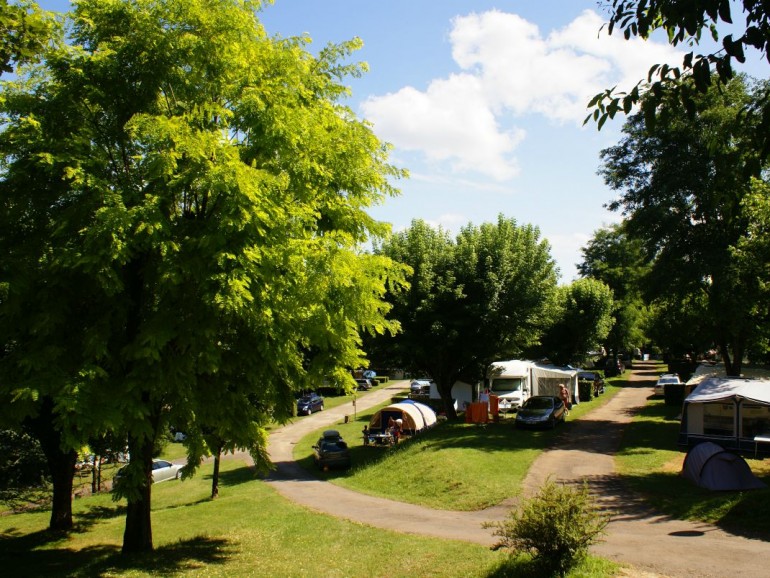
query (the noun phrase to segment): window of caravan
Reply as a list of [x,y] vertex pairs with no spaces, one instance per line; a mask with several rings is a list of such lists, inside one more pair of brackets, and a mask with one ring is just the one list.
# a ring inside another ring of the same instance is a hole
[[735,407],[732,403],[726,404],[717,402],[715,403],[707,403],[703,404],[703,433],[708,435],[731,436],[735,436],[734,427],[734,421]]
[[491,384],[491,393],[496,394],[504,394],[516,391],[521,391],[522,387],[523,378],[518,377],[514,378],[493,378]]
[[762,405],[746,403],[741,403],[741,437],[749,438],[770,433],[770,408]]

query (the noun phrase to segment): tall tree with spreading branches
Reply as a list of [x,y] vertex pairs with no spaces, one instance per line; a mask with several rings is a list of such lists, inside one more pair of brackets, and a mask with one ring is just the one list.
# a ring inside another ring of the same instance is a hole
[[51,420],[65,448],[106,429],[127,432],[131,460],[115,494],[128,500],[123,553],[153,549],[150,512],[152,457],[156,439],[171,423],[191,426],[186,476],[195,471],[205,448],[202,434],[210,428],[234,447],[250,449],[260,470],[268,467],[265,425],[290,417],[296,392],[326,377],[352,383],[349,370],[365,363],[360,333],[396,331],[383,298],[387,286],[402,283],[404,270],[384,257],[360,253],[358,245],[388,230],[365,212],[372,205],[397,192],[390,182],[405,174],[387,162],[388,148],[339,100],[349,92],[343,79],[363,73],[364,65],[344,63],[361,41],[327,46],[314,57],[305,48],[308,39],[269,38],[256,16],[262,2],[245,0],[81,0],[67,19],[69,46],[49,46],[39,63],[2,88],[0,227],[0,344],[0,390],[32,416],[41,398],[50,400]]

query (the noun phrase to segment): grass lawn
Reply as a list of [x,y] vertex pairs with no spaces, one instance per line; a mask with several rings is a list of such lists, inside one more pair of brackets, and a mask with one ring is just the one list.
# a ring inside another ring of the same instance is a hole
[[513,417],[481,426],[459,423],[444,423],[394,448],[370,447],[363,446],[362,430],[380,406],[357,416],[351,423],[334,425],[348,443],[354,467],[348,471],[319,472],[312,462],[312,446],[318,439],[321,430],[305,437],[295,446],[294,457],[305,468],[316,472],[319,477],[360,492],[438,509],[465,511],[479,510],[494,505],[519,494],[522,481],[535,458],[550,444],[563,427],[569,427],[569,421],[581,416],[609,400],[620,389],[608,381],[605,394],[590,401],[573,406],[566,425],[560,425],[554,430],[516,430]]
[[[680,423],[678,417],[682,407],[666,406],[661,398],[652,398],[626,430],[617,460],[618,469],[625,477],[633,490],[644,496],[661,511],[676,518],[703,521],[717,525],[731,532],[770,539],[770,528],[767,521],[770,517],[770,489],[741,492],[714,492],[697,487],[679,475],[685,456],[677,444]],[[766,460],[746,459],[754,474],[770,486],[770,463]]]
[[[73,504],[76,530],[68,535],[52,534],[45,530],[50,512],[40,511],[0,516],[0,563],[6,576],[163,576],[200,575],[210,576],[323,577],[411,575],[415,576],[521,577],[532,575],[531,563],[525,558],[512,563],[504,552],[466,543],[394,533],[313,513],[282,498],[266,485],[254,479],[251,469],[238,460],[225,460],[223,467],[220,498],[213,501],[208,498],[210,487],[209,466],[193,479],[163,483],[153,487],[153,529],[156,552],[124,561],[120,554],[125,511],[125,502],[114,502],[105,494],[78,499]],[[592,557],[572,573],[571,576],[613,576],[618,566]]]

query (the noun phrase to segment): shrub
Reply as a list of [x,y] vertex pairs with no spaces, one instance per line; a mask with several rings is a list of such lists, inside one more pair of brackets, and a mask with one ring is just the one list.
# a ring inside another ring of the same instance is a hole
[[495,529],[494,535],[501,538],[494,548],[507,548],[513,555],[525,552],[531,554],[534,560],[546,573],[563,576],[586,556],[590,546],[598,541],[609,520],[609,515],[599,511],[592,501],[586,484],[579,488],[558,484],[548,479],[537,494],[524,503],[519,510],[512,510],[505,521],[484,524]]

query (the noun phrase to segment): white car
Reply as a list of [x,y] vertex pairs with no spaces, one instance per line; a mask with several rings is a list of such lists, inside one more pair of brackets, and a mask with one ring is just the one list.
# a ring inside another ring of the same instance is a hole
[[414,379],[410,384],[410,393],[413,395],[429,395],[430,392],[431,380],[425,379]]
[[682,384],[677,374],[664,374],[659,378],[654,387],[654,395],[664,395],[665,391],[665,384]]
[[[178,479],[181,475],[180,471],[183,466],[163,460],[153,460],[152,467],[152,479],[154,484],[173,479]],[[123,475],[126,465],[116,473],[115,478],[117,481]]]

